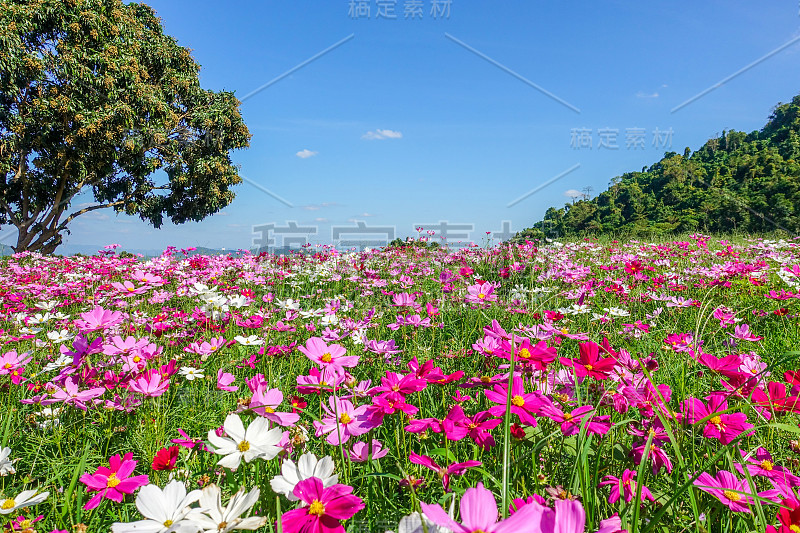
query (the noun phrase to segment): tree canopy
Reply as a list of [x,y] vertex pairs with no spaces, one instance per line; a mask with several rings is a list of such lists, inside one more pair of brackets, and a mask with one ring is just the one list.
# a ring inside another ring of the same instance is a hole
[[612,179],[608,189],[594,198],[568,203],[562,208],[549,208],[542,221],[517,236],[575,236],[587,234],[649,234],[653,235],[692,231],[766,233],[778,231],[794,234],[800,231],[800,94],[789,103],[777,105],[763,129],[748,134],[737,131],[723,131],[721,135],[708,141],[694,154],[687,148],[683,154],[669,152],[658,162],[640,172],[630,172]]
[[[61,242],[63,234],[74,217],[105,207],[136,216],[158,228],[167,216],[173,222],[199,221],[227,206],[235,198],[231,187],[242,181],[230,157],[231,150],[248,146],[250,135],[238,109],[240,104],[232,92],[203,90],[199,82],[199,67],[189,50],[164,33],[160,20],[149,6],[117,0],[0,0],[0,225],[15,225],[19,233],[15,251],[31,250],[50,254]],[[71,208],[77,194],[91,191],[96,204]]]

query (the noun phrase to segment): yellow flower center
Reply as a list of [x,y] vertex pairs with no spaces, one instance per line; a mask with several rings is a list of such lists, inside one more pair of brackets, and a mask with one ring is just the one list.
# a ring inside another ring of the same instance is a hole
[[593,366],[591,365],[585,365],[586,370],[591,371],[593,370]]
[[569,331],[568,328],[564,328],[559,331],[563,334],[566,335],[570,332]]
[[164,526],[168,528],[172,526],[174,522],[173,521],[168,519],[164,522],[163,523]]
[[511,402],[514,406],[520,407],[524,406],[525,402],[522,396],[518,395],[516,395],[512,397]]
[[308,512],[309,515],[322,516],[325,511],[325,507],[323,503],[318,500],[314,500],[309,507]]
[[139,363],[141,361],[141,357],[137,355],[138,356],[134,356],[133,360],[135,363]]
[[737,502],[741,500],[742,496],[739,494],[735,492],[729,490],[725,490],[723,493],[726,498],[733,502]]
[[265,406],[264,409],[265,413],[274,413],[275,411],[276,410],[268,406]]
[[343,413],[340,415],[340,419],[339,419],[341,424],[347,424],[351,422],[352,420],[348,413]]
[[327,363],[331,362],[332,358],[332,356],[330,353],[326,352],[321,357],[322,362]]
[[12,499],[7,499],[0,505],[0,509],[5,510],[12,509],[16,506],[16,502]]
[[722,422],[721,417],[718,415],[713,417],[709,420],[709,423],[718,426],[722,424]]
[[529,350],[525,348],[524,348],[519,351],[519,357],[523,359],[528,359],[532,356]]
[[244,440],[238,444],[237,448],[241,453],[247,452],[250,448],[250,444],[248,441]]
[[121,480],[117,477],[115,473],[113,473],[108,477],[107,482],[107,487],[112,488],[116,487],[117,486],[121,483]]
[[3,368],[6,369],[10,369],[14,366],[10,363],[6,363]]
[[481,294],[478,294],[478,298],[481,299],[483,299],[487,296],[483,293],[479,293]]
[[800,533],[800,526],[794,524],[789,526],[790,531],[791,531],[794,533]]
[[773,470],[774,465],[771,461],[767,460],[763,460],[760,465],[762,469],[769,471]]
[[568,422],[572,420],[573,418],[573,416],[569,413],[564,413],[563,417],[565,422]]
[[224,521],[218,524],[218,531],[222,531],[226,529],[228,525],[226,521]]
[[552,395],[560,402],[564,403],[568,401],[569,397],[565,394],[556,393]]
[[483,383],[490,383],[492,378],[489,376],[481,376],[480,381]]

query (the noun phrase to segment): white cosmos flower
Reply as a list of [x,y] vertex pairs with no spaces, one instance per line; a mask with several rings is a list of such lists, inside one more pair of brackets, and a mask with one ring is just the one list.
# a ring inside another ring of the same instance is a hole
[[332,315],[326,315],[320,318],[320,325],[323,326],[337,325],[339,321],[338,318],[335,314],[330,314]]
[[52,342],[56,342],[61,343],[71,340],[73,337],[73,335],[70,335],[68,329],[63,329],[59,331],[51,331],[46,334],[47,338]]
[[301,307],[299,301],[294,300],[290,298],[284,300],[276,299],[276,306],[282,309],[287,310],[297,310]]
[[11,453],[11,449],[8,447],[0,448],[0,476],[5,476],[9,474],[16,474],[13,464],[15,460],[8,459]]
[[22,492],[14,498],[8,498],[0,500],[0,515],[8,515],[24,507],[28,507],[39,504],[46,500],[49,495],[49,492],[44,492],[36,495],[37,490],[27,490]]
[[131,533],[135,532],[154,533],[197,533],[202,526],[187,518],[190,514],[198,512],[198,508],[190,508],[189,505],[197,501],[201,495],[201,490],[194,490],[187,495],[185,486],[182,482],[175,480],[167,484],[163,490],[155,485],[151,484],[145,486],[140,489],[135,500],[136,507],[145,519],[139,521],[127,523],[114,523],[111,527],[112,533]]
[[350,337],[353,343],[358,345],[363,344],[366,337],[366,333],[364,329],[356,329],[351,333]]
[[234,340],[240,344],[246,346],[255,346],[262,345],[263,341],[257,335],[252,335],[247,337],[239,336],[235,336]]
[[189,518],[200,527],[200,530],[205,532],[224,533],[235,530],[255,530],[263,526],[268,518],[255,516],[241,519],[241,515],[248,511],[259,500],[260,490],[256,487],[246,494],[243,487],[231,497],[227,506],[223,507],[221,501],[221,491],[217,485],[212,484],[203,489],[199,502],[204,511],[192,513]]
[[184,376],[186,380],[191,381],[195,379],[201,379],[205,377],[203,370],[186,366],[180,367],[179,373]]
[[39,325],[44,324],[50,320],[53,316],[48,312],[43,313],[37,313],[27,319],[27,325]]
[[245,429],[240,417],[236,414],[230,414],[225,418],[224,429],[228,437],[219,437],[214,430],[209,430],[208,439],[215,448],[214,453],[226,456],[219,460],[217,464],[235,471],[243,458],[248,463],[257,458],[269,460],[275,457],[283,449],[279,444],[283,435],[283,430],[278,427],[269,430],[269,420],[260,416],[256,419]]
[[314,454],[307,453],[301,456],[297,464],[289,459],[284,460],[281,470],[281,474],[274,477],[270,482],[272,489],[277,493],[283,494],[291,501],[299,501],[299,498],[294,495],[293,491],[295,487],[300,481],[313,477],[319,478],[322,482],[325,488],[335,485],[338,481],[338,475],[333,474],[334,468],[334,462],[330,456],[326,456],[319,461]]
[[25,335],[35,335],[41,331],[41,328],[20,327],[19,332]]
[[51,311],[58,305],[58,301],[53,300],[51,301],[41,301],[36,303],[35,307],[41,310],[46,311]]

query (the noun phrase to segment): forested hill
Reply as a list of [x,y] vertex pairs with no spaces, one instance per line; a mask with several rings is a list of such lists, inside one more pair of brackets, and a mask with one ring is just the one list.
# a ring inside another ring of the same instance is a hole
[[800,232],[800,94],[788,104],[778,104],[763,129],[749,133],[730,131],[708,141],[694,154],[687,148],[683,155],[672,152],[641,172],[631,172],[613,178],[608,189],[592,199],[583,199],[559,208],[549,208],[543,221],[520,233],[517,237],[554,236],[559,237],[601,233],[636,234],[658,234],[698,230],[712,232],[742,231],[755,233],[782,230],[793,233]]

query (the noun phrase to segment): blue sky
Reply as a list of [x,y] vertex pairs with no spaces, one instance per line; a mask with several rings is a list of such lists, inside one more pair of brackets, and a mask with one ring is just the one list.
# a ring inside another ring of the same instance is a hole
[[[249,248],[253,243],[253,226],[292,221],[317,228],[311,242],[331,242],[331,227],[354,226],[356,222],[397,228],[398,236],[415,235],[414,226],[440,222],[474,224],[470,239],[483,243],[486,231],[498,231],[505,219],[517,231],[540,219],[548,207],[568,203],[567,191],[592,187],[594,195],[605,189],[611,177],[655,163],[668,150],[695,149],[725,129],[752,131],[764,125],[773,106],[800,92],[800,40],[673,113],[674,108],[800,35],[800,7],[796,1],[559,2],[451,0],[448,16],[430,14],[434,0],[353,2],[349,0],[259,1],[151,0],[166,29],[201,65],[201,83],[205,88],[234,90],[239,99],[343,39],[350,39],[243,102],[241,110],[252,135],[251,147],[232,156],[250,182],[236,187],[237,199],[222,212],[203,221],[155,230],[137,219],[101,211],[75,220],[66,244],[121,244],[127,248],[162,248],[168,245]],[[350,3],[370,5],[370,18],[350,13]],[[571,168],[569,173],[509,208],[511,203]],[[420,3],[423,17],[405,18],[405,11]],[[376,16],[388,7],[394,6],[395,19]],[[263,187],[289,202],[290,208],[263,191]],[[591,148],[572,141],[591,139]]]

